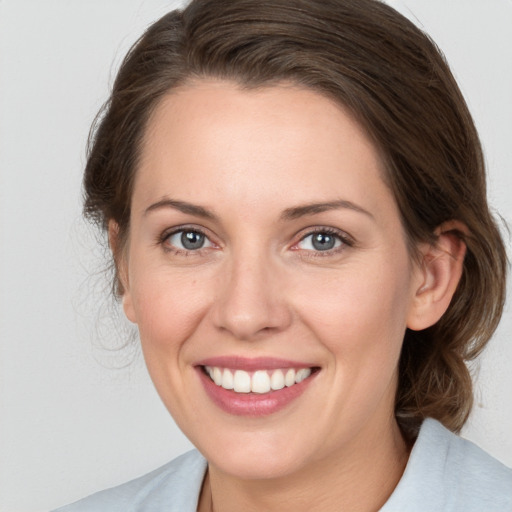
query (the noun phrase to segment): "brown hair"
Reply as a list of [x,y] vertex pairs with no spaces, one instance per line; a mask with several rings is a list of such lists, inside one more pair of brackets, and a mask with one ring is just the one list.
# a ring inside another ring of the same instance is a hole
[[[455,432],[461,429],[472,407],[472,382],[466,363],[480,353],[498,324],[505,298],[506,253],[500,234],[488,209],[482,149],[470,114],[448,66],[433,42],[409,21],[387,5],[375,0],[193,0],[185,10],[171,12],[152,25],[126,56],[115,81],[111,97],[102,110],[91,133],[85,177],[85,215],[107,229],[110,219],[118,223],[121,246],[129,230],[130,207],[134,175],[147,120],[160,99],[170,90],[196,78],[211,77],[236,81],[243,87],[256,87],[286,81],[316,90],[348,108],[378,146],[387,170],[386,178],[398,204],[412,250],[419,241],[435,243],[434,229],[447,220],[457,220],[467,226],[469,235],[459,234],[468,246],[462,278],[448,310],[437,324],[420,332],[406,331],[399,367],[399,382],[396,400],[396,417],[404,430],[414,434],[424,417],[435,417]],[[123,293],[116,276],[117,293]]]

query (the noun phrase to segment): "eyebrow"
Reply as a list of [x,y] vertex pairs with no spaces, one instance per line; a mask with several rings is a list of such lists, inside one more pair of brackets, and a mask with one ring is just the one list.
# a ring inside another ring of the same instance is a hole
[[351,202],[346,200],[335,200],[337,201],[314,203],[286,209],[281,216],[282,220],[293,220],[304,216],[318,214],[326,211],[342,209],[349,209],[365,215],[373,219],[375,218],[370,212]]
[[170,199],[163,199],[149,206],[144,212],[144,216],[153,211],[165,208],[170,208],[178,210],[186,214],[190,214],[199,217],[211,220],[218,220],[215,214],[209,210],[203,207],[186,202]]
[[[293,220],[305,216],[318,214],[326,211],[342,209],[347,209],[361,213],[373,219],[375,218],[371,213],[359,206],[347,200],[336,200],[336,201],[313,203],[285,209],[281,215],[281,220]],[[184,213],[211,220],[218,220],[217,216],[212,212],[206,208],[183,201],[166,198],[159,201],[149,206],[144,212],[144,216],[153,211],[166,208],[170,208],[175,209]]]

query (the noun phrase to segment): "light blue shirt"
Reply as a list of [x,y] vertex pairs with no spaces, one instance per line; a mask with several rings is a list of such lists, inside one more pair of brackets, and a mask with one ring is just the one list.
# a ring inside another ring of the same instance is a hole
[[[472,443],[453,434],[432,418],[423,423],[403,475],[395,490],[380,511],[387,512],[512,512],[512,470],[506,467]],[[58,508],[57,512],[195,512],[207,464],[206,460],[195,450],[183,455],[162,467],[144,476],[119,486],[100,492],[66,507]]]

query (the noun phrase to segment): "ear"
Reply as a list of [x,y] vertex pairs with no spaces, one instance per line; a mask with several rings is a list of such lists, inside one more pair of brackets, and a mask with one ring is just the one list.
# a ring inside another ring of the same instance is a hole
[[115,221],[111,219],[108,225],[108,236],[109,244],[113,257],[116,270],[117,287],[118,292],[122,299],[122,303],[125,314],[130,321],[135,323],[135,318],[129,283],[128,276],[128,268],[127,253],[120,239],[119,225]]
[[466,245],[460,234],[467,234],[467,226],[457,221],[448,221],[437,228],[434,234],[437,239],[434,245],[427,244],[420,248],[421,256],[421,262],[417,269],[418,275],[414,299],[407,320],[407,327],[413,330],[422,330],[435,324],[447,310],[462,275],[464,258],[466,251]]

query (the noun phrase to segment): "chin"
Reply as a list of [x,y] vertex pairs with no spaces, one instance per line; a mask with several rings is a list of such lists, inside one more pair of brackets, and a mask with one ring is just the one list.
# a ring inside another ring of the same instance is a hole
[[302,465],[301,461],[289,459],[282,453],[267,453],[260,450],[259,453],[244,452],[240,451],[236,453],[226,454],[220,457],[209,458],[209,462],[219,470],[234,477],[246,480],[263,480],[283,478],[299,470]]

